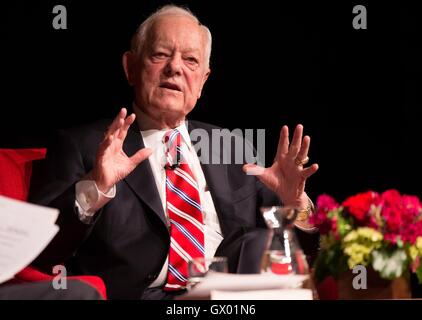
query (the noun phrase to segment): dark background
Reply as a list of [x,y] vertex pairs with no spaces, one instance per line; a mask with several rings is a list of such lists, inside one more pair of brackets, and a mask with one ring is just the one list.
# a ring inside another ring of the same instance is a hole
[[[287,4],[283,1],[172,1],[177,4],[186,4],[213,33],[212,72],[202,97],[190,118],[229,128],[266,128],[267,163],[274,157],[280,127],[285,123],[292,128],[298,123],[304,124],[306,133],[312,137],[310,158],[320,164],[320,171],[309,181],[307,189],[312,197],[327,192],[341,199],[352,193],[373,189],[377,191],[394,188],[421,196],[419,153],[421,103],[420,92],[422,66],[422,28],[421,10],[403,3],[327,2]],[[168,1],[121,1],[14,1],[0,3],[0,147],[43,147],[55,129],[79,125],[103,117],[113,117],[121,107],[131,103],[131,91],[126,83],[121,65],[121,56],[128,47],[130,38],[138,25],[153,11]],[[353,30],[352,7],[364,3],[368,11],[368,30]],[[68,17],[68,30],[54,30],[52,8],[57,4],[66,5]]]

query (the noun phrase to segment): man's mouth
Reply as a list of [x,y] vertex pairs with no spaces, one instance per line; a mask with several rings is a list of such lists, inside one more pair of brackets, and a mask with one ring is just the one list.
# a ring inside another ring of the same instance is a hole
[[163,88],[172,90],[182,92],[181,87],[176,84],[168,82],[164,82],[160,84],[160,87]]

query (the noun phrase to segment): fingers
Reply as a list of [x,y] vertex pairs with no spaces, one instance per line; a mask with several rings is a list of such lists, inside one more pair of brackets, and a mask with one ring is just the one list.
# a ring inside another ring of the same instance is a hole
[[109,135],[113,135],[115,134],[117,130],[119,130],[122,125],[124,124],[124,120],[126,116],[127,112],[126,108],[122,108],[108,129],[105,135],[105,138],[109,136]]
[[149,157],[153,152],[154,151],[150,148],[145,148],[138,150],[133,156],[129,158],[133,164],[135,166],[136,166],[143,161]]
[[126,108],[122,108],[119,113],[113,121],[112,123],[105,134],[104,140],[106,140],[110,137],[119,139],[124,140],[127,134],[129,128],[133,123],[134,122],[136,117],[135,114],[131,114],[126,118],[127,113],[127,109]]
[[303,130],[303,126],[300,124],[298,124],[295,129],[291,144],[288,152],[289,156],[293,158],[296,158],[298,154],[301,147]]
[[305,169],[302,170],[302,174],[301,172],[303,178],[306,179],[308,178],[316,172],[319,168],[318,164],[314,164],[309,167]]
[[299,160],[303,160],[307,158],[308,157],[308,153],[310,144],[310,138],[309,136],[305,136],[303,139],[300,149],[296,157]]
[[276,157],[279,158],[281,154],[286,154],[288,153],[289,145],[289,131],[287,126],[283,126],[281,130],[279,140]]
[[130,126],[134,121],[136,117],[135,114],[132,114],[126,118],[127,112],[126,108],[122,108],[118,114],[109,127],[104,136],[104,140],[101,143],[98,150],[98,155],[100,156],[104,155],[107,150],[116,138],[123,140],[126,136],[128,130]]
[[118,138],[124,140],[127,134],[129,127],[132,125],[136,118],[135,114],[132,113],[132,114],[125,119],[118,133]]

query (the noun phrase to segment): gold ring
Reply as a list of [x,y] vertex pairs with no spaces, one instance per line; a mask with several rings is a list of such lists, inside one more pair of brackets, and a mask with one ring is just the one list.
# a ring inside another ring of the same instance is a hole
[[309,157],[304,158],[303,160],[301,160],[297,158],[295,160],[295,164],[298,166],[302,165],[302,166],[308,163],[309,161]]

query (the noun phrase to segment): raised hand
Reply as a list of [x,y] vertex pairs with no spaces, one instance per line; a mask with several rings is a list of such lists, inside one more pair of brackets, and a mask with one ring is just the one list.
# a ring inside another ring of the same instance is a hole
[[127,110],[123,107],[110,126],[105,134],[104,139],[99,146],[96,157],[94,167],[91,173],[91,177],[95,182],[100,191],[105,193],[111,189],[116,183],[123,179],[133,171],[137,165],[146,159],[151,155],[152,150],[148,148],[141,149],[132,156],[128,157],[123,150],[123,144],[130,126],[135,120],[135,114],[132,114],[127,117]]
[[303,167],[309,161],[308,154],[310,143],[310,136],[305,136],[302,141],[303,125],[297,125],[293,137],[291,144],[289,144],[289,131],[287,126],[282,127],[276,156],[273,165],[268,168],[259,167],[253,164],[246,164],[243,168],[246,173],[255,172],[257,176],[267,187],[278,195],[284,205],[297,207],[303,209],[308,207],[308,198],[305,192],[305,184],[307,179],[318,170],[318,165],[314,164],[306,168]]

